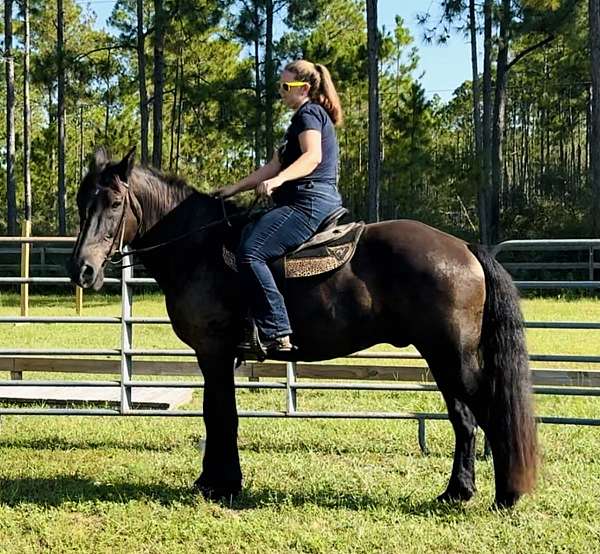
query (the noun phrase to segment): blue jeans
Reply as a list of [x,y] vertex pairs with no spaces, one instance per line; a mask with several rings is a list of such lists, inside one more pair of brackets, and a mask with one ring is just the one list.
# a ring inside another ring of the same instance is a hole
[[241,281],[243,297],[248,299],[250,314],[254,319],[262,338],[268,339],[292,334],[292,332],[283,297],[278,289],[272,274],[267,264],[299,246],[313,236],[324,219],[342,204],[336,187],[330,184],[308,183],[297,186],[291,193],[286,193],[280,204],[244,229],[237,254],[237,266]]

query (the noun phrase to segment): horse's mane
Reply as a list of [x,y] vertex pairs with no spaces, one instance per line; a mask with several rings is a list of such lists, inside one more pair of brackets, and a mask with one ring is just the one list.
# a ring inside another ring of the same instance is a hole
[[[156,222],[161,215],[169,212],[189,197],[194,195],[194,204],[203,207],[214,218],[223,212],[223,206],[222,201],[207,193],[199,191],[190,186],[184,178],[173,174],[166,173],[151,166],[138,165],[133,168],[129,181],[135,194],[144,205],[144,218],[151,222]],[[237,214],[245,207],[230,200],[225,200],[224,204],[227,215]]]
[[171,173],[166,173],[161,170],[155,168],[152,166],[141,165],[136,167],[140,169],[166,184],[170,187],[178,189],[184,189],[189,186],[185,178],[179,176]]

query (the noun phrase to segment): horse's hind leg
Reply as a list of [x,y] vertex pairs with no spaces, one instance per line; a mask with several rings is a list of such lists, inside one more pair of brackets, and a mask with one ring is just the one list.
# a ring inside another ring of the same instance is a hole
[[468,501],[474,494],[476,490],[475,483],[475,454],[476,426],[475,417],[466,404],[455,397],[444,395],[450,420],[455,434],[455,447],[453,464],[451,476],[446,490],[437,499],[441,501]]
[[471,400],[467,392],[478,369],[475,356],[464,357],[455,353],[442,356],[439,351],[434,355],[424,355],[433,374],[447,406],[449,416],[455,435],[455,447],[452,471],[447,488],[437,499],[443,501],[467,501],[475,494],[475,453],[477,424],[475,416],[470,406]]

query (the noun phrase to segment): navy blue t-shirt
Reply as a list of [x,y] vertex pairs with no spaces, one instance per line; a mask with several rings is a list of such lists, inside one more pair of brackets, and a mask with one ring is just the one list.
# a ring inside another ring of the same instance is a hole
[[287,168],[301,156],[302,152],[298,136],[303,132],[309,130],[316,130],[320,132],[321,138],[322,159],[313,172],[302,178],[284,183],[281,187],[281,194],[284,190],[307,182],[320,183],[326,183],[337,187],[338,173],[338,145],[334,126],[328,113],[320,104],[309,101],[300,107],[293,116],[284,138],[284,143],[278,150],[280,163],[283,169]]

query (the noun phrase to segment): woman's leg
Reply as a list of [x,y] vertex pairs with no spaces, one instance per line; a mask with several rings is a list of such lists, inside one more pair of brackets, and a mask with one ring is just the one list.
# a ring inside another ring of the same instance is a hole
[[237,254],[237,265],[244,295],[248,300],[251,313],[256,323],[262,338],[267,339],[289,335],[292,331],[284,301],[267,264],[303,243],[313,235],[314,229],[309,217],[302,212],[290,206],[280,206],[268,212],[244,232]]
[[244,232],[237,254],[237,264],[241,279],[243,292],[249,303],[251,313],[263,339],[268,339],[290,335],[292,332],[283,297],[278,288],[267,264],[293,250],[313,236],[322,221],[341,204],[337,190],[327,185],[310,185],[299,187],[293,204],[276,207],[268,212]]

